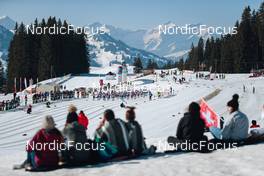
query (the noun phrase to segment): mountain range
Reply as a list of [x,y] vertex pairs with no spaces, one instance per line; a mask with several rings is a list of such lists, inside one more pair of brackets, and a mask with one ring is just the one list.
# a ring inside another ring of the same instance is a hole
[[[123,60],[130,64],[132,64],[135,57],[137,56],[141,57],[143,64],[146,65],[149,59],[153,59],[157,62],[159,66],[166,64],[168,60],[176,60],[182,57],[186,58],[187,55],[192,43],[196,45],[200,37],[206,39],[211,36],[207,33],[201,34],[203,35],[179,34],[167,35],[160,32],[159,30],[159,26],[149,29],[130,30],[117,27],[111,25],[103,24],[97,22],[92,24],[88,25],[90,28],[94,28],[104,26],[105,32],[104,34],[97,34],[87,37],[87,44],[89,47],[91,59],[91,66],[108,66],[112,63],[119,63]],[[15,21],[8,17],[8,16],[0,17],[0,49],[2,61],[7,62],[7,53],[9,45],[13,35],[12,31],[15,25]],[[162,24],[170,27],[177,27],[176,23],[169,22]],[[198,26],[199,24],[194,25],[189,26]]]
[[[97,28],[101,26],[104,26],[106,32],[115,39],[120,40],[132,47],[144,50],[155,54],[161,57],[164,57],[170,59],[176,60],[182,57],[186,57],[187,54],[192,44],[196,45],[200,37],[206,40],[208,38],[212,36],[205,32],[201,34],[197,35],[177,33],[169,35],[169,33],[165,34],[161,32],[160,27],[164,27],[171,28],[182,27],[171,22],[166,23],[162,24],[150,29],[130,30],[124,29],[110,25],[102,24],[98,23],[94,23],[90,25],[89,24],[90,28]],[[198,23],[194,25],[189,24],[188,27],[198,27],[203,24]]]

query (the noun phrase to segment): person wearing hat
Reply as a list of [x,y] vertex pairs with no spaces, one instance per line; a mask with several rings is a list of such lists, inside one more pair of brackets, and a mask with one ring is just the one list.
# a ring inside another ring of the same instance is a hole
[[66,124],[62,132],[66,140],[66,144],[69,144],[68,149],[69,150],[63,151],[62,150],[63,159],[65,160],[65,164],[72,166],[87,164],[92,164],[96,162],[97,162],[97,158],[96,154],[97,152],[90,149],[85,149],[86,144],[87,145],[92,146],[94,142],[91,140],[87,138],[86,129],[83,125],[78,122],[78,116],[76,112],[77,110],[76,106],[70,105],[68,109],[69,112],[67,116]]
[[223,129],[222,128],[221,134],[222,140],[240,141],[244,140],[248,137],[249,123],[248,117],[243,113],[239,110],[239,104],[238,100],[239,98],[238,94],[234,94],[232,100],[230,100],[227,104],[229,115],[226,119]]
[[60,144],[64,142],[64,141],[63,137],[61,133],[55,126],[56,125],[52,116],[48,115],[43,119],[42,126],[42,127],[27,144],[26,148],[27,154],[27,158],[25,162],[21,165],[13,169],[19,169],[24,168],[28,171],[35,170],[43,168],[48,169],[56,168],[58,167],[59,157],[58,150],[60,150],[56,147],[49,147],[52,146],[48,144],[52,144],[56,146],[60,146]]
[[125,115],[126,121],[126,126],[128,130],[128,136],[129,144],[131,152],[132,155],[137,156],[141,155],[141,154],[145,155],[154,154],[157,148],[154,146],[153,145],[148,148],[145,142],[145,137],[144,139],[142,128],[140,124],[134,119],[136,119],[136,115],[134,109],[136,108],[134,107],[126,106],[127,110]]

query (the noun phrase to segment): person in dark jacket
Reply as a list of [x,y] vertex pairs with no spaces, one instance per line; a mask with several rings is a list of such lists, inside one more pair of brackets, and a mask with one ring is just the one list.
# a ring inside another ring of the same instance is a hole
[[70,105],[68,109],[68,113],[66,121],[65,126],[70,123],[77,121],[78,121],[78,116],[76,112],[77,112],[77,108],[73,105]]
[[203,140],[205,138],[204,135],[205,125],[204,121],[200,118],[200,107],[198,103],[194,102],[193,102],[189,105],[188,112],[184,114],[184,116],[180,121],[178,125],[177,132],[176,136],[177,136],[178,139],[183,140],[189,140],[195,142]]
[[128,136],[130,148],[133,154],[137,155],[142,154],[143,151],[146,150],[146,145],[145,143],[143,134],[141,126],[135,119],[136,118],[134,109],[136,109],[133,107],[127,107],[128,109],[126,112],[126,120],[127,120],[126,124],[128,131]]
[[[207,141],[207,137],[205,135],[204,137],[205,127],[205,123],[200,116],[200,107],[198,103],[194,102],[193,102],[189,105],[188,110],[180,120],[177,128],[176,137],[169,137],[168,139],[168,143],[174,145],[180,144],[184,142],[195,143],[199,144],[200,141]],[[200,148],[199,148],[200,149],[196,151],[204,150]],[[188,149],[191,150],[193,149]]]
[[127,106],[126,108],[128,109],[126,112],[126,121],[127,119],[126,125],[128,130],[128,134],[129,144],[132,155],[136,155],[135,156],[143,154],[143,155],[147,155],[154,154],[157,148],[154,146],[153,145],[148,148],[145,142],[141,125],[134,119],[136,119],[136,115],[134,109],[136,108]]
[[27,109],[27,114],[31,114],[32,110],[32,105],[29,105]]
[[129,145],[128,137],[128,133],[127,129],[125,125],[125,122],[120,119],[116,119],[113,111],[109,109],[104,112],[104,116],[95,133],[95,139],[101,141],[99,142],[104,142],[109,144],[118,152],[113,152],[111,157],[109,154],[109,159],[114,158],[112,157],[123,156],[128,155],[130,150]]
[[27,149],[27,158],[25,162],[21,165],[14,167],[14,169],[19,169],[24,168],[28,171],[42,169],[48,169],[57,168],[58,166],[59,158],[59,154],[58,152],[59,148],[50,148],[48,144],[54,143],[57,147],[58,146],[62,143],[63,143],[63,137],[59,130],[55,127],[54,119],[50,116],[46,116],[44,119],[42,127],[27,144],[26,151]]
[[[63,130],[63,134],[66,139],[67,144],[69,144],[68,149],[69,150],[63,151],[63,158],[65,161],[67,165],[75,165],[92,164],[96,162],[97,162],[95,155],[96,155],[96,151],[92,150],[91,146],[93,145],[93,141],[87,139],[86,131],[85,127],[78,123],[78,117],[77,113],[73,111],[69,113],[67,117],[67,121],[66,125]],[[86,144],[90,146],[90,148],[85,148]]]

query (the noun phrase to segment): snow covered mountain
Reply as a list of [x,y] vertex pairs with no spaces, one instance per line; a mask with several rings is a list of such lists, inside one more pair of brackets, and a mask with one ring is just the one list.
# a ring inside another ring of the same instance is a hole
[[15,21],[9,17],[7,16],[4,16],[0,17],[0,25],[4,27],[9,30],[13,30],[15,27]]
[[[145,50],[153,53],[159,56],[165,57],[171,59],[176,59],[187,55],[192,43],[197,44],[200,37],[204,39],[212,36],[207,33],[203,33],[198,35],[187,34],[183,34],[178,32],[178,34],[172,34],[170,35],[160,32],[159,27],[161,26],[169,28],[174,28],[179,27],[175,23],[170,22],[160,25],[148,30],[128,30],[120,28],[115,27],[110,25],[104,25],[106,29],[113,38],[120,40],[133,47]],[[102,26],[102,24],[98,23],[94,23],[89,26],[95,27]],[[198,27],[202,24],[196,24],[194,25],[186,25],[189,27]]]
[[[107,66],[113,62],[121,62],[122,59],[126,60],[126,62],[131,64],[133,62],[133,58],[138,55],[142,58],[144,66],[149,59],[154,59],[160,66],[165,64],[168,59],[176,60],[182,57],[186,57],[192,43],[196,45],[200,37],[206,39],[211,36],[206,33],[200,35],[182,34],[178,33],[178,34],[169,35],[162,33],[159,29],[160,25],[148,30],[143,29],[137,30],[132,30],[124,29],[110,25],[103,25],[99,23],[94,23],[88,26],[95,28],[103,26],[105,27],[106,34],[100,34],[88,37],[88,42],[90,46],[91,55],[92,59],[91,64],[93,66]],[[2,52],[2,59],[7,58],[7,50],[10,42],[12,38],[12,33],[10,30],[14,28],[16,22],[7,16],[3,16],[5,17],[0,17],[0,52]],[[170,22],[163,24],[163,26],[172,27],[178,27],[175,23]],[[189,27],[194,27],[201,24],[197,24],[195,25],[189,25]]]
[[[132,64],[136,56],[139,55],[142,59],[143,64],[146,66],[148,59],[152,59],[156,61],[160,67],[167,63],[167,60],[164,58],[148,52],[128,46],[127,44],[119,40],[117,40],[107,34],[100,34],[88,37],[87,42],[89,45],[90,53],[92,58],[91,63],[92,66],[109,66],[110,63],[119,63],[124,59],[128,64]],[[14,28],[15,22],[7,16],[0,18],[0,52],[2,52],[2,57],[3,63],[6,63],[7,55],[8,48],[13,35],[10,29]],[[126,36],[126,31],[119,30],[111,25],[111,31],[115,31],[116,35],[120,35]],[[97,23],[95,26],[101,24]]]
[[3,53],[8,50],[10,42],[13,36],[13,33],[11,31],[0,25],[0,51],[4,52]]
[[7,59],[8,49],[13,36],[13,33],[11,31],[0,25],[0,60],[3,64],[5,69],[6,69],[7,63]]
[[105,34],[98,34],[90,36],[87,40],[87,43],[89,47],[90,53],[91,59],[92,57],[91,64],[93,66],[101,66],[105,67],[111,65],[109,64],[117,63],[121,63],[123,59],[125,62],[129,64],[133,64],[135,56],[140,56],[142,63],[146,66],[149,58],[150,59],[155,60],[159,66],[162,66],[167,63],[167,59],[156,55],[146,51],[134,48],[129,46],[123,42],[115,39],[107,33],[103,33]]
[[[2,64],[4,68],[5,71],[7,68],[7,62],[5,56],[4,57],[2,52],[0,52],[0,61]],[[2,59],[2,57],[3,57],[3,58]]]

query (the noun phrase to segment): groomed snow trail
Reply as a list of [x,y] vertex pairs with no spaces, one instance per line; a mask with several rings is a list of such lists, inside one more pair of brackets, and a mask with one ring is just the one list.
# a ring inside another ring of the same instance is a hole
[[[240,94],[240,109],[247,114],[250,119],[260,119],[261,108],[264,103],[264,78],[256,78],[248,79],[248,75],[227,75],[226,80],[197,80],[185,85],[174,84],[173,82],[164,82],[159,84],[169,84],[177,91],[175,96],[148,101],[147,97],[134,100],[129,100],[127,104],[136,106],[137,119],[142,125],[144,133],[148,144],[154,144],[164,140],[171,135],[175,135],[177,124],[191,101],[196,101],[209,94],[217,89],[221,89],[220,93],[208,101],[208,104],[220,115],[226,116],[226,104],[231,98],[234,93]],[[257,145],[246,146],[233,150],[222,150],[207,154],[192,153],[164,154],[160,153],[154,156],[148,158],[144,157],[133,160],[114,163],[103,164],[91,167],[90,166],[71,169],[62,169],[45,173],[34,173],[34,175],[62,176],[73,175],[121,176],[125,175],[132,176],[152,175],[157,176],[164,175],[168,176],[183,175],[208,175],[212,176],[237,175],[242,176],[257,175],[262,176],[264,173],[263,169],[264,153],[264,143]],[[77,105],[78,110],[84,110],[90,119],[90,124],[87,134],[93,137],[93,133],[105,109],[109,108],[115,111],[116,117],[124,119],[125,110],[120,107],[121,100],[109,101],[93,101],[90,99],[79,99],[75,100],[54,103],[48,110],[43,103],[33,107],[33,113],[29,115],[22,111],[0,113],[0,175],[7,175],[11,176],[18,175],[26,175],[30,174],[21,170],[13,171],[12,166],[23,161],[26,155],[24,151],[26,142],[36,131],[40,126],[43,117],[48,114],[53,116],[59,129],[63,128],[66,119],[67,111],[67,107],[71,104]],[[256,88],[256,93],[252,94],[252,88],[253,84]],[[243,92],[243,85],[246,85],[248,91]]]

